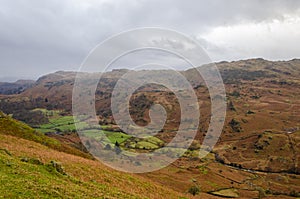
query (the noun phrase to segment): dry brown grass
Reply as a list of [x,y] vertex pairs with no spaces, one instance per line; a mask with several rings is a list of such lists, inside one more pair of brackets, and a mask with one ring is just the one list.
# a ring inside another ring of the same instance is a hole
[[[99,162],[53,150],[47,147],[34,142],[7,135],[0,135],[1,142],[0,143],[0,148],[9,150],[13,156],[36,158],[40,160],[44,163],[48,163],[52,160],[54,160],[61,163],[67,174],[83,182],[92,182],[94,181],[108,186],[117,188],[123,192],[132,194],[140,198],[177,198],[184,195],[162,186],[140,176],[119,172],[111,169],[103,165]],[[89,190],[92,192],[98,190]]]

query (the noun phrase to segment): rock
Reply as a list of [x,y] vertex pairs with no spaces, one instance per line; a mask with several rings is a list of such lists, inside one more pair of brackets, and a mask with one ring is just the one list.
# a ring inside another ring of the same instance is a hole
[[49,165],[48,163],[48,167],[53,169],[59,173],[63,175],[67,175],[65,171],[64,170],[63,165],[62,167],[61,163],[57,162],[52,160],[50,163]]
[[217,191],[210,193],[217,196],[218,196],[230,198],[238,198],[239,196],[238,190],[236,189],[225,189]]

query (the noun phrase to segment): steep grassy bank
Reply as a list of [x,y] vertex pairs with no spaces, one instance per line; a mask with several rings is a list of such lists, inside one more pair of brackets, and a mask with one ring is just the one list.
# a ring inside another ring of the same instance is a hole
[[98,161],[93,160],[56,150],[54,149],[61,149],[62,144],[55,140],[42,135],[25,125],[1,113],[0,123],[0,198],[98,198],[180,198],[181,194],[157,184],[140,176],[118,172],[103,165]]

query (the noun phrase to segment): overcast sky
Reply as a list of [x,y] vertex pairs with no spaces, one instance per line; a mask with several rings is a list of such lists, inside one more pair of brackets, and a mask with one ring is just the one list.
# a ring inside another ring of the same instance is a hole
[[173,29],[191,36],[199,42],[213,61],[232,60],[260,57],[271,60],[287,60],[300,57],[300,1],[296,0],[267,0],[263,1],[259,0],[226,0],[192,1],[172,0],[66,0],[0,0],[0,80],[14,80],[18,78],[36,78],[44,74],[60,70],[77,70],[84,59],[95,46],[106,38],[125,30],[147,26]]

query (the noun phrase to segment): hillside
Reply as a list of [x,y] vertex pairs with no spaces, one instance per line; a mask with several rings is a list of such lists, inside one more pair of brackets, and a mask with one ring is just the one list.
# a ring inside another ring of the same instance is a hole
[[39,143],[48,147],[55,150],[64,152],[80,156],[87,158],[92,158],[90,155],[74,148],[66,144],[60,142],[56,139],[54,139],[50,138],[39,132],[38,132],[27,125],[23,123],[13,119],[10,117],[4,114],[0,111],[0,134],[9,135]]
[[[11,120],[1,113],[0,122],[0,155],[0,197],[9,198],[16,198],[20,197],[25,198],[117,198],[165,198],[164,196],[171,198],[179,198],[180,194],[141,177],[118,172],[104,166],[100,162],[61,152],[53,149],[51,142],[55,142],[54,140],[41,136],[37,138],[30,128],[25,125],[21,125],[17,121]],[[40,144],[43,140],[45,143]],[[49,145],[50,147],[44,146]]]
[[[267,171],[282,171],[299,173],[300,156],[297,145],[299,137],[298,131],[300,127],[299,113],[300,95],[300,60],[280,61],[274,62],[261,59],[250,59],[238,61],[216,63],[224,80],[227,97],[228,108],[223,132],[219,141],[219,146],[215,152],[219,154],[219,157],[227,163],[237,165],[247,169],[253,169]],[[50,110],[62,110],[66,116],[71,114],[72,92],[76,72],[67,72],[59,71],[52,74],[46,75],[38,79],[34,86],[17,95],[0,97],[0,109],[9,114],[13,114],[16,118],[27,122],[28,115],[32,118],[43,118],[35,112],[30,112],[38,107]],[[180,112],[178,102],[169,90],[157,91],[153,85],[148,85],[140,88],[132,97],[130,113],[136,123],[143,126],[150,122],[148,112],[153,103],[160,103],[167,110],[167,120],[163,130],[158,137],[165,142],[170,141],[174,135],[173,133],[178,127],[180,119]],[[103,75],[96,92],[96,110],[103,123],[109,123],[114,124],[110,109],[111,94],[114,86],[120,77],[128,71],[125,70],[114,70]],[[208,127],[210,114],[210,100],[206,86],[193,69],[181,72],[192,84],[198,97],[201,112],[200,125],[197,136],[198,141],[202,141]],[[261,147],[259,143],[263,142],[268,132],[272,134],[273,140],[264,141],[270,146]],[[275,147],[280,150],[275,156],[265,151],[271,149],[273,154]],[[88,73],[91,82],[97,81],[96,76]],[[254,157],[258,159],[255,163],[251,163]],[[222,150],[226,148],[234,148],[234,150]],[[284,167],[278,162],[285,162]],[[282,138],[282,142],[275,141]],[[254,143],[249,145],[249,141]],[[286,136],[289,132],[293,133]]]
[[2,94],[7,95],[18,94],[24,91],[32,86],[36,82],[32,80],[19,80],[13,83],[1,82],[0,83],[0,95]]
[[[176,192],[185,193],[195,184],[201,188],[200,196],[207,198],[225,197],[254,198],[264,197],[269,198],[282,198],[299,197],[300,183],[299,179],[300,169],[300,119],[300,60],[280,61],[273,62],[261,59],[251,59],[231,62],[221,62],[216,64],[219,69],[225,84],[227,99],[227,113],[222,134],[212,152],[207,157],[200,159],[196,157],[203,139],[207,133],[210,120],[210,100],[208,90],[202,79],[195,75],[194,69],[180,72],[191,82],[197,96],[201,114],[200,124],[195,141],[185,155],[167,168],[140,176],[155,182]],[[71,114],[72,94],[75,72],[66,72],[60,71],[42,77],[30,88],[17,95],[4,95],[0,97],[0,109],[12,116],[27,122],[37,131],[42,132],[49,137],[54,138],[64,145],[75,148],[76,152],[81,146],[78,139]],[[145,85],[138,89],[133,95],[130,102],[130,112],[134,121],[141,126],[146,125],[150,122],[149,115],[149,108],[156,103],[161,104],[167,112],[167,120],[164,127],[154,139],[136,139],[121,131],[112,118],[110,108],[111,94],[115,84],[127,70],[115,70],[105,73],[96,91],[96,110],[99,117],[99,122],[109,139],[119,143],[121,148],[145,152],[159,148],[170,141],[176,134],[180,119],[180,108],[176,99],[170,90],[163,88],[160,92],[157,85]],[[82,122],[81,127],[89,136],[96,138],[98,131],[89,131]],[[97,80],[93,74],[87,74],[92,82]],[[86,150],[82,149],[81,154]]]

